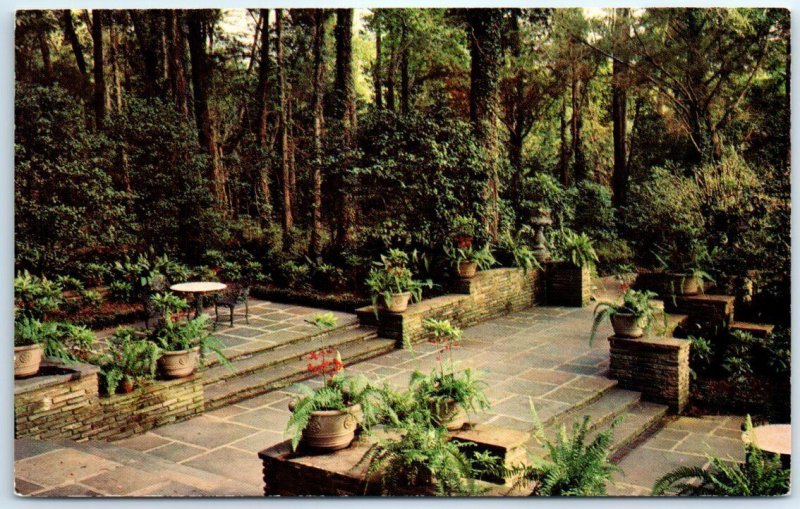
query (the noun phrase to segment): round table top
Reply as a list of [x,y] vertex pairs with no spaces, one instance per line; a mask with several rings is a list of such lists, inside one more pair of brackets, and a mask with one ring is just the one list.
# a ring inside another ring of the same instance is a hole
[[221,291],[227,288],[227,285],[219,282],[208,282],[199,281],[195,282],[188,282],[171,285],[170,289],[177,292],[186,293],[204,293]]
[[[791,455],[791,424],[772,424],[760,426],[753,428],[751,433],[753,437],[754,444],[761,450],[771,453],[775,453],[783,455]],[[747,432],[742,433],[742,440],[746,443],[750,443],[750,438]]]

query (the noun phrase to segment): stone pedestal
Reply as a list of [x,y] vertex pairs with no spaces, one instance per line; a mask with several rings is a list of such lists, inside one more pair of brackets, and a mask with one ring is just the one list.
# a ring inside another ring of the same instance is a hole
[[680,339],[663,337],[632,339],[609,336],[610,353],[609,377],[619,381],[619,387],[641,392],[644,400],[668,405],[672,412],[681,413],[688,402],[690,377],[689,359],[690,341]]
[[591,297],[591,270],[587,267],[578,267],[568,262],[553,262],[547,266],[547,305],[555,305],[577,307],[584,307],[589,304]]

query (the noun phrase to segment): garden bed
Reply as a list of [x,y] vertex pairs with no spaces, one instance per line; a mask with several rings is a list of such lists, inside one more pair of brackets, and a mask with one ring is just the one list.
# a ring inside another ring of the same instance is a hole
[[272,301],[347,312],[353,312],[358,308],[368,305],[370,301],[369,297],[350,292],[325,293],[313,290],[300,290],[284,288],[270,285],[260,285],[252,288],[250,294],[255,298]]

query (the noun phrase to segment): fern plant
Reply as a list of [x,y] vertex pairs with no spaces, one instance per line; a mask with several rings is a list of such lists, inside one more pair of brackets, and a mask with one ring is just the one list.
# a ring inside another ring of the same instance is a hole
[[[779,455],[771,455],[767,454],[751,443],[745,445],[747,459],[744,464],[723,460],[715,456],[710,458],[710,465],[708,469],[697,467],[680,467],[658,479],[654,485],[652,495],[656,496],[668,494],[687,495],[740,496],[776,496],[788,493],[790,485],[790,470],[782,468]],[[745,423],[745,432],[749,434],[752,430],[752,421],[748,414]]]
[[395,433],[390,436],[378,438],[362,457],[357,466],[367,465],[367,484],[365,492],[369,489],[369,481],[379,478],[381,493],[385,495],[408,494],[416,488],[432,488],[439,496],[464,496],[480,494],[474,480],[483,469],[489,470],[492,466],[485,465],[486,457],[481,455],[471,460],[462,450],[465,445],[456,441],[451,441],[444,428],[431,426],[427,423],[413,418],[407,418],[395,424],[392,429]]
[[451,261],[452,265],[457,268],[462,263],[476,263],[479,270],[486,270],[497,264],[490,245],[486,244],[482,249],[476,249],[470,246],[464,247],[446,248],[445,253]]
[[[522,230],[515,236],[507,231],[501,236],[499,246],[505,253],[505,257],[510,258],[514,266],[521,268],[526,275],[528,270],[535,269],[541,270],[542,266],[521,234],[527,230]],[[509,263],[505,260],[504,263]]]
[[578,234],[569,229],[563,228],[559,231],[559,240],[555,245],[558,257],[571,263],[575,266],[580,268],[585,267],[593,268],[599,260],[592,243],[591,239],[584,233]]
[[297,386],[301,393],[292,401],[292,413],[287,423],[285,434],[291,438],[292,449],[296,450],[302,438],[302,434],[314,412],[326,410],[335,410],[343,412],[353,412],[354,405],[359,405],[361,409],[361,415],[354,415],[359,421],[362,429],[367,430],[380,418],[381,413],[383,392],[376,387],[363,375],[348,376],[338,372],[325,382],[322,387],[312,389],[304,385]]
[[645,330],[649,332],[656,314],[660,310],[652,304],[651,300],[658,296],[655,293],[647,290],[641,291],[628,289],[623,296],[622,303],[604,302],[598,303],[594,310],[593,317],[593,322],[589,342],[591,346],[598,330],[603,321],[608,320],[616,314],[631,314],[642,319]]
[[327,312],[325,313],[321,313],[316,315],[310,319],[304,320],[308,323],[315,326],[321,330],[326,330],[331,329],[336,327],[338,320],[336,316],[331,312]]
[[501,469],[503,477],[515,478],[513,488],[528,487],[532,489],[531,495],[540,496],[599,496],[606,495],[606,485],[613,473],[621,469],[609,461],[614,430],[619,423],[618,419],[612,422],[611,426],[596,435],[592,440],[587,442],[591,419],[587,415],[581,420],[573,421],[571,434],[567,433],[565,424],[561,425],[554,442],[545,438],[543,428],[534,410],[535,436],[544,446],[547,452],[547,458],[533,457],[532,465],[521,465]]
[[117,388],[121,382],[127,381],[134,385],[138,385],[155,378],[158,358],[161,354],[161,350],[156,344],[141,337],[137,337],[134,329],[127,327],[117,328],[109,343],[108,353],[94,361],[101,367],[101,380],[106,392],[110,395],[115,393]]

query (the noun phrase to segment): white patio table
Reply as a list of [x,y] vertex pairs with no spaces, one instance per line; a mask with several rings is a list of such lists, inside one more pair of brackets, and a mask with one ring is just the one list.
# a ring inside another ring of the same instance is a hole
[[174,292],[192,295],[194,299],[195,307],[195,319],[202,313],[203,305],[203,298],[206,294],[219,292],[226,289],[228,285],[217,282],[195,281],[197,282],[188,282],[171,285],[170,288]]

